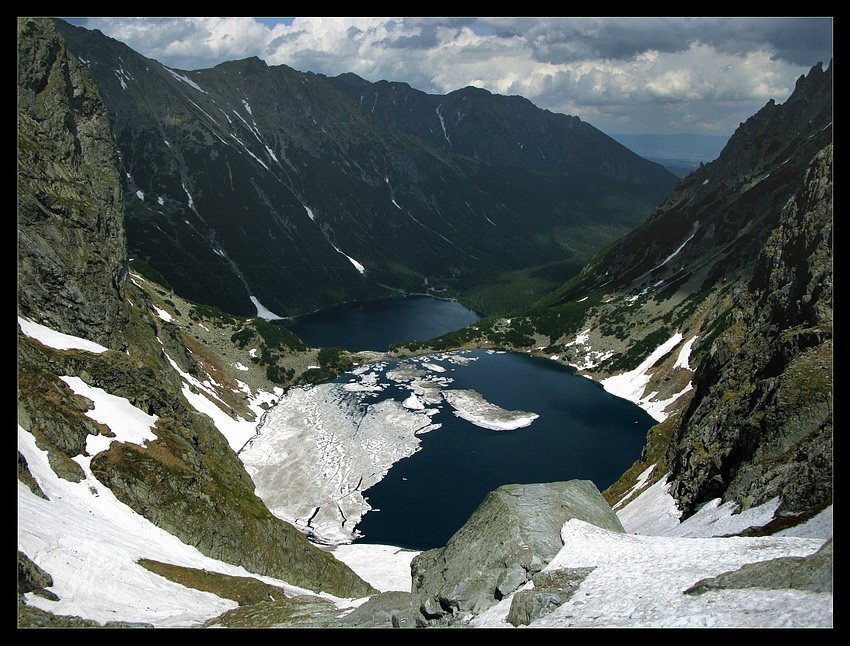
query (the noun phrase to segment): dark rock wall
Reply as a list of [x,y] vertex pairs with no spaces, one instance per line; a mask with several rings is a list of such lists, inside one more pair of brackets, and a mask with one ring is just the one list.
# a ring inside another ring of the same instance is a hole
[[[67,52],[49,20],[22,18],[19,22],[19,313],[60,331],[103,343],[118,349],[98,354],[79,351],[58,351],[18,334],[18,423],[35,437],[59,477],[79,482],[85,475],[72,457],[85,454],[87,436],[112,432],[86,415],[92,403],[74,394],[59,376],[77,376],[90,385],[126,399],[136,407],[159,418],[154,429],[157,439],[143,446],[118,442],[92,458],[92,472],[124,503],[160,527],[208,555],[303,587],[356,598],[374,591],[344,564],[309,543],[299,531],[272,515],[254,493],[254,485],[234,452],[209,418],[194,411],[181,394],[182,381],[165,357],[147,295],[126,278],[126,259],[121,198],[109,128],[101,102],[84,68]],[[23,459],[19,458],[19,477],[37,491]],[[172,333],[168,347],[180,350],[181,340]]]
[[18,313],[60,331],[81,336],[114,348],[123,347],[122,328],[128,313],[123,291],[127,268],[122,196],[116,168],[116,160],[105,107],[81,63],[67,50],[49,22],[43,20],[18,19]]

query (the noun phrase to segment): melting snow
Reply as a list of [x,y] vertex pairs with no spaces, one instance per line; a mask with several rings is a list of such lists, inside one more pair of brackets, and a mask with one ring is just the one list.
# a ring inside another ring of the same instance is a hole
[[664,265],[681,252],[681,251],[687,244],[695,235],[697,231],[699,223],[698,221],[695,221],[692,227],[692,231],[689,237],[671,254],[663,261],[658,265],[651,270],[652,271],[661,267]]
[[153,308],[156,314],[161,320],[166,321],[172,321],[173,317],[166,311],[161,309],[154,305]]
[[363,274],[367,273],[365,267],[355,259],[341,251],[336,245],[331,242],[331,244],[336,251],[347,258],[352,264],[359,273]]
[[274,320],[281,320],[284,318],[269,310],[259,302],[257,298],[253,296],[249,296],[250,299],[257,309],[257,316],[264,319],[269,321]]
[[680,368],[690,370],[689,360],[692,347],[698,337],[694,336],[685,343],[681,349],[676,361],[673,368]]
[[172,74],[177,79],[182,81],[189,85],[195,89],[206,94],[207,92],[202,89],[198,84],[186,76],[182,74],[180,74],[174,70],[167,67],[163,66],[165,70]]
[[40,324],[33,322],[18,316],[18,322],[23,333],[27,336],[35,339],[45,345],[55,349],[62,350],[76,349],[99,354],[108,351],[108,348],[96,343],[77,337],[58,332]]
[[658,404],[649,402],[654,393],[644,397],[645,389],[650,380],[650,375],[646,373],[654,364],[660,358],[675,347],[683,338],[682,333],[676,333],[666,342],[657,348],[634,370],[602,380],[601,383],[605,390],[614,395],[631,401],[639,405],[658,421],[666,419],[662,409],[658,411]]

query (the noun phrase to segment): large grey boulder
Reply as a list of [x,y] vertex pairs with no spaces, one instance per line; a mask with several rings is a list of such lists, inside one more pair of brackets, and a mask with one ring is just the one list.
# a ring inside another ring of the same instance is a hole
[[417,556],[411,564],[413,594],[419,599],[419,609],[426,622],[437,623],[464,613],[479,613],[515,591],[544,567],[563,547],[560,531],[566,521],[576,518],[608,530],[625,533],[622,524],[591,481],[574,480],[566,482],[502,486],[489,494],[463,527],[451,538],[445,547],[428,551]]

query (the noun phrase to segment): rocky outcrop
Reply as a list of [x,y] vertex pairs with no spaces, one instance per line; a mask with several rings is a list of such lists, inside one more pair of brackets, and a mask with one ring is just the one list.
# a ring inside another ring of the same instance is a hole
[[748,564],[737,570],[697,582],[694,586],[684,591],[685,594],[696,595],[716,590],[757,588],[805,590],[815,592],[833,592],[833,557],[834,553],[833,540],[829,539],[816,553],[806,557],[785,557]]
[[114,348],[123,348],[122,331],[128,317],[124,294],[127,266],[122,197],[107,112],[93,83],[78,59],[69,52],[49,21],[20,18],[18,24],[18,313],[53,329],[80,336]]
[[451,621],[452,617],[470,613],[479,613],[512,593],[543,569],[563,546],[560,534],[563,524],[573,517],[612,531],[625,532],[619,520],[591,481],[574,480],[568,482],[503,486],[488,495],[466,523],[443,547],[420,554],[411,562],[412,594],[418,599],[422,625]]
[[55,594],[44,589],[53,585],[53,580],[51,576],[36,564],[25,554],[18,550],[17,569],[18,591],[19,596],[29,592],[34,592],[46,598],[52,599],[56,598]]
[[638,475],[654,464],[653,480],[672,472],[672,492],[687,515],[714,498],[738,502],[743,509],[780,496],[782,514],[813,514],[831,501],[833,469],[832,434],[832,69],[819,64],[797,82],[795,91],[783,105],[771,101],[739,127],[717,160],[703,166],[682,181],[649,219],[537,305],[509,319],[485,321],[421,345],[443,349],[481,344],[528,351],[569,364],[600,382],[627,373],[629,395],[663,422],[651,430],[639,463],[612,489],[610,500],[632,488]]
[[567,601],[578,586],[595,569],[591,567],[584,568],[572,568],[541,572],[531,578],[534,585],[533,589],[516,591],[512,599],[510,609],[504,621],[516,626],[527,625],[539,618],[548,614]]

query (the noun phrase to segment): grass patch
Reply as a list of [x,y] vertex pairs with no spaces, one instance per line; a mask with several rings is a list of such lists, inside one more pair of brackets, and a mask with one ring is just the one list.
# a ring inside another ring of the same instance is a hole
[[142,259],[134,258],[129,261],[129,265],[132,271],[134,271],[148,280],[157,284],[170,291],[173,291],[165,276],[155,269]]
[[164,563],[149,559],[139,559],[138,564],[146,569],[171,581],[189,588],[212,593],[222,598],[233,600],[241,606],[256,604],[265,601],[274,601],[286,598],[285,592],[282,588],[268,584],[251,577],[240,577]]

